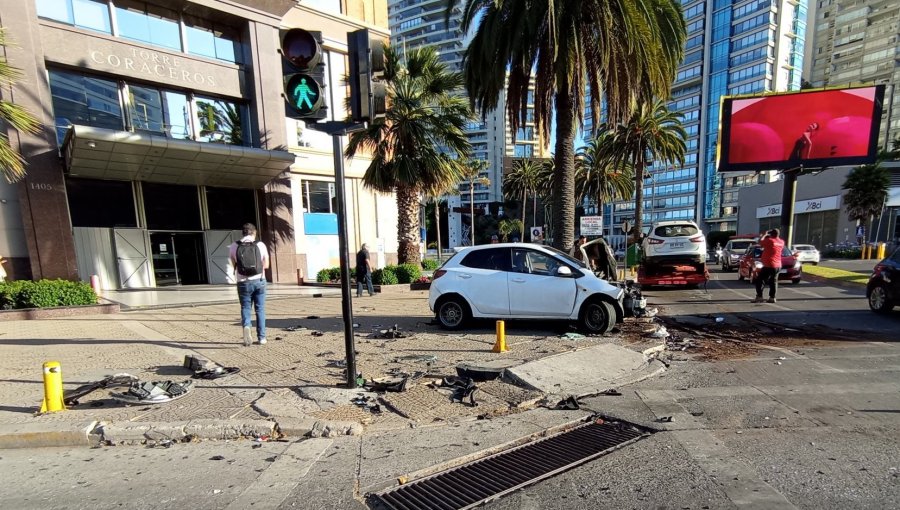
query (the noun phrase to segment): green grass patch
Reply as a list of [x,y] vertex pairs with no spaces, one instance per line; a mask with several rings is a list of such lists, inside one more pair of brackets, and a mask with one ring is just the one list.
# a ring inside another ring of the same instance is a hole
[[833,268],[820,266],[804,265],[803,270],[804,273],[841,282],[855,284],[864,285],[868,282],[869,276],[854,272]]

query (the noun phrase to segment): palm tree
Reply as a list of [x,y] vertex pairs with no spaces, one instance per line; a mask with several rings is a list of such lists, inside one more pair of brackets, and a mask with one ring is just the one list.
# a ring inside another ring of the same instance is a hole
[[[5,124],[22,133],[35,134],[39,132],[41,125],[32,113],[21,106],[6,100],[0,100],[0,122]],[[0,134],[0,170],[9,183],[17,182],[25,176],[25,162],[22,156],[10,143],[8,136],[5,131]],[[22,72],[17,68],[9,65],[6,55],[7,51],[1,51],[0,56],[0,86],[14,87],[16,83],[22,76]],[[4,49],[11,45],[6,36],[5,29],[0,28],[0,49]]]
[[461,180],[462,168],[461,160],[468,157],[471,147],[464,131],[465,126],[472,118],[471,110],[466,100],[458,94],[462,84],[462,74],[449,71],[432,47],[406,51],[403,59],[394,48],[386,47],[384,82],[387,86],[389,107],[384,119],[370,123],[366,130],[351,134],[345,155],[351,158],[361,151],[372,152],[372,160],[363,177],[364,186],[382,192],[397,192],[399,258],[400,263],[417,263],[419,259],[419,193],[429,193]]
[[498,230],[500,234],[503,241],[506,242],[511,234],[515,232],[524,232],[524,224],[520,220],[514,219],[507,219],[499,221]]
[[483,177],[479,174],[486,172],[490,165],[487,161],[476,159],[470,159],[463,167],[462,172],[464,180],[468,183],[470,210],[470,242],[473,247],[475,244],[475,223],[474,200],[474,188],[477,183],[485,186],[489,186],[491,181],[487,177]]
[[874,217],[881,214],[890,184],[890,172],[880,164],[881,159],[889,155],[882,152],[877,163],[866,165],[862,165],[855,168],[848,174],[842,187],[847,192],[844,197],[845,208],[851,221],[858,221],[863,223],[869,232]]
[[[633,102],[647,102],[654,96],[667,97],[678,66],[682,59],[686,28],[678,0],[626,0],[618,2],[605,0],[466,0],[463,13],[463,34],[477,28],[464,56],[466,87],[470,97],[483,113],[495,110],[505,86],[507,111],[513,132],[524,122],[532,86],[536,126],[544,141],[550,137],[551,118],[555,111],[556,129],[553,204],[554,246],[567,249],[574,240],[575,191],[574,178],[574,144],[577,126],[583,119],[587,88],[595,126],[598,122],[603,98],[608,121],[617,123],[625,119]],[[448,0],[447,15],[448,19],[459,0]]]
[[608,202],[627,199],[633,196],[635,187],[632,168],[616,159],[615,154],[616,149],[614,132],[601,125],[598,130],[599,134],[578,151],[578,156],[576,164],[576,197],[579,202],[587,199],[596,201],[598,208]]
[[615,127],[614,139],[610,144],[615,165],[629,164],[634,170],[635,214],[633,232],[635,236],[640,236],[642,232],[643,198],[643,188],[644,180],[647,176],[646,169],[654,161],[678,164],[683,164],[686,147],[686,133],[681,123],[682,113],[669,111],[665,101],[659,100],[652,102],[636,103],[628,121]]
[[542,164],[536,160],[530,159],[522,159],[516,161],[511,172],[504,177],[504,187],[506,198],[517,198],[521,195],[521,223],[525,226],[525,213],[528,193],[530,192],[536,196]]

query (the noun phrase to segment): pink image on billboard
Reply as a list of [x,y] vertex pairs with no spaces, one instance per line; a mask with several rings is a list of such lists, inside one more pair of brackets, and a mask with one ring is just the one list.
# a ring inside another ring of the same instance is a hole
[[793,168],[803,166],[808,168],[867,163],[873,161],[877,153],[877,142],[884,86],[775,95],[751,98],[728,98],[723,103],[723,127],[720,135],[724,138],[719,161],[719,171],[759,170]]

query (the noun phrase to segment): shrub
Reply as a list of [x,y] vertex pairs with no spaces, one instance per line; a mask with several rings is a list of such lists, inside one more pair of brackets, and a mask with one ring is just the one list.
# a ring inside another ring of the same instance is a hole
[[427,271],[432,271],[437,270],[440,266],[439,261],[432,259],[426,259],[422,261],[422,267]]
[[20,281],[0,283],[0,308],[7,309],[36,308],[42,308],[60,306],[75,306],[97,304],[97,297],[90,285],[85,282],[76,282],[59,280]]
[[317,273],[316,280],[319,283],[326,283],[331,281],[331,268],[326,268],[321,270]]
[[397,266],[387,266],[384,268],[375,270],[372,275],[373,283],[379,285],[391,285],[398,284],[399,282],[396,272]]
[[419,265],[406,263],[396,266],[395,272],[399,283],[404,284],[411,283],[416,280],[421,276],[421,269]]

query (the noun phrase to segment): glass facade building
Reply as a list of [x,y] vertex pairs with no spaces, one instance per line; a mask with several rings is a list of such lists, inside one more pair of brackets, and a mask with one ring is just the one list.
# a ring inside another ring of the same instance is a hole
[[[645,182],[644,225],[656,221],[683,219],[695,220],[706,230],[735,230],[737,226],[738,188],[774,179],[774,172],[750,172],[723,175],[715,172],[719,129],[719,110],[722,97],[780,91],[799,90],[803,64],[808,0],[681,0],[688,31],[684,58],[671,89],[669,108],[683,115],[682,121],[688,136],[685,162],[680,168],[654,161],[649,170],[651,176]],[[613,204],[611,224],[616,225],[633,218],[634,200]]]

